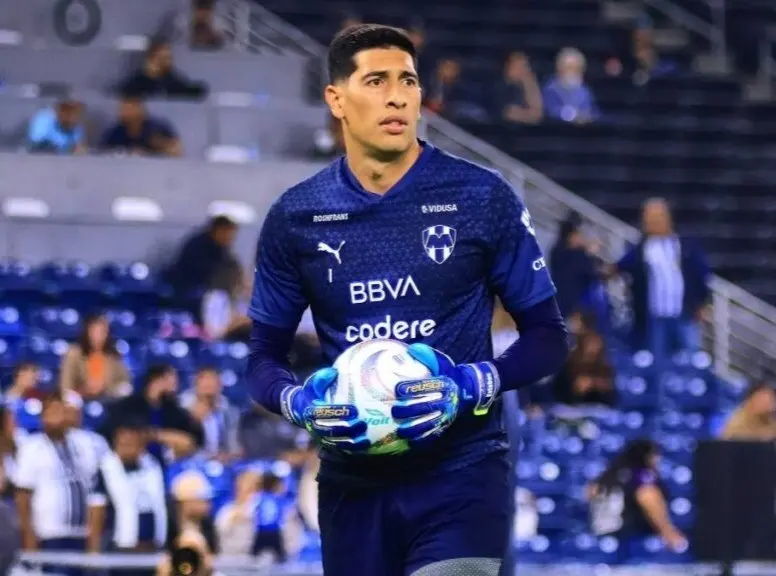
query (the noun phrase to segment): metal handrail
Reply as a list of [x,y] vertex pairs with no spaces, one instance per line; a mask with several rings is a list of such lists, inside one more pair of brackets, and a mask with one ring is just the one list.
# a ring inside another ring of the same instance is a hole
[[710,6],[712,12],[711,23],[669,0],[642,0],[645,4],[662,13],[676,24],[704,37],[710,42],[714,54],[719,57],[725,57],[727,48],[726,43],[726,21],[725,0],[700,0]]
[[[636,242],[640,236],[639,231],[562,187],[547,177],[437,115],[426,111],[424,116],[430,141],[442,140],[445,147],[453,146],[456,152],[475,157],[478,161],[496,168],[520,188],[526,189],[525,200],[535,220],[545,228],[550,228],[572,211],[579,213],[593,228],[608,249],[607,256],[611,259],[620,255],[627,244]],[[722,278],[714,276],[711,283],[713,294],[713,329],[709,334],[717,373],[726,378],[738,372],[757,379],[762,366],[776,366],[776,351],[766,345],[776,341],[776,308]],[[323,58],[326,49],[309,36],[258,5],[255,12],[272,25],[273,30],[300,45],[304,50]],[[759,318],[765,326],[757,334],[762,340],[756,349],[741,336],[737,336],[736,325],[747,325],[750,329],[759,328],[761,324],[748,321],[751,316]],[[659,8],[668,5],[676,7],[667,0],[644,0]],[[622,286],[616,286],[613,295],[622,294]],[[721,6],[724,13],[724,0],[719,0],[715,5]],[[724,27],[722,27],[722,49],[724,53]],[[529,189],[541,192],[534,195]],[[674,16],[682,18],[677,11]],[[711,28],[705,31],[711,35]]]

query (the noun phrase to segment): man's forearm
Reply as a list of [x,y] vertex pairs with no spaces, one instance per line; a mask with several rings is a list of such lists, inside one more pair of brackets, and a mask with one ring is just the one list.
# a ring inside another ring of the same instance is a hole
[[250,341],[250,354],[245,375],[248,391],[253,400],[268,410],[277,414],[281,414],[280,400],[283,389],[297,384],[297,380],[290,369],[288,358],[296,330],[287,328],[280,328],[254,321]]
[[559,371],[566,359],[569,349],[569,340],[567,330],[554,296],[523,311],[511,314],[516,323],[520,336],[503,354],[493,361],[500,378],[500,390],[505,391],[518,389],[532,384]]

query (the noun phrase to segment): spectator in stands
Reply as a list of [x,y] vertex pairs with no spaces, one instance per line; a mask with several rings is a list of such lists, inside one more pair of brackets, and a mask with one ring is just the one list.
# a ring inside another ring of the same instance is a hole
[[239,425],[239,439],[246,458],[257,460],[283,460],[295,467],[300,467],[316,455],[311,449],[309,437],[305,431],[297,429],[290,425],[281,417],[268,411],[259,405],[253,405],[251,409],[242,414]]
[[421,82],[421,86],[425,87],[430,81],[433,70],[433,62],[429,55],[426,31],[423,22],[416,19],[407,27],[407,33],[415,47],[416,53],[416,68]]
[[215,523],[221,545],[221,552],[226,555],[251,555],[256,532],[256,498],[261,478],[259,473],[252,469],[248,469],[239,474],[235,482],[234,499],[223,506],[217,513]]
[[[45,398],[42,411],[43,432],[34,435],[21,445],[18,456],[15,478],[17,508],[19,515],[24,550],[51,550],[84,551],[86,544],[87,522],[87,497],[96,473],[98,465],[90,444],[84,438],[70,433],[63,401],[60,395],[52,394]],[[82,573],[79,569],[59,567],[53,570],[61,574],[73,575]]]
[[11,385],[4,394],[4,402],[8,405],[13,405],[20,401],[32,398],[41,398],[41,393],[37,388],[39,373],[39,368],[33,361],[22,361],[14,368]]
[[621,549],[628,550],[629,540],[655,534],[661,537],[670,549],[678,552],[687,550],[687,539],[671,521],[667,505],[667,495],[658,475],[659,452],[657,446],[649,440],[634,440],[627,445],[621,454],[613,459],[603,474],[587,488],[587,495],[590,502],[592,531],[598,536],[613,535],[619,536]]
[[178,157],[182,155],[183,148],[175,129],[168,121],[149,115],[146,110],[143,101],[139,96],[128,94],[122,97],[119,106],[118,122],[105,131],[102,138],[100,149],[107,152],[119,152],[132,155],[147,156]]
[[705,254],[697,244],[675,232],[669,207],[665,200],[653,197],[644,204],[642,212],[642,239],[624,255],[616,265],[616,270],[630,277],[631,300],[634,318],[634,341],[636,345],[648,348],[658,362],[663,362],[675,352],[681,350],[701,350],[700,322],[705,316],[710,295],[709,283],[711,275]]
[[251,294],[251,284],[239,263],[235,261],[228,265],[224,266],[216,276],[215,280],[203,297],[202,302],[201,319],[205,334],[209,339],[247,342],[249,338],[252,324],[247,315]]
[[60,386],[63,391],[74,391],[87,400],[105,397],[125,396],[131,392],[130,376],[121,356],[116,349],[115,343],[110,334],[110,326],[106,315],[96,313],[86,317],[80,334],[76,342],[72,344],[62,359],[60,367]]
[[113,438],[114,430],[128,418],[145,421],[150,428],[150,439],[148,450],[164,467],[168,459],[178,459],[192,455],[197,449],[203,447],[203,429],[179,404],[176,396],[178,385],[177,373],[170,365],[156,365],[148,368],[141,389],[131,396],[122,399],[109,406],[105,420],[100,428],[101,434],[107,439]]
[[430,79],[425,94],[425,106],[434,112],[458,119],[476,119],[483,120],[488,116],[485,110],[473,102],[461,77],[461,66],[458,60],[451,58],[444,58],[438,62],[435,72]]
[[630,53],[622,59],[615,57],[609,59],[605,66],[607,73],[612,76],[618,76],[624,74],[630,77],[635,85],[642,86],[648,83],[650,79],[662,77],[676,73],[677,67],[675,63],[662,57],[654,44],[654,31],[650,20],[640,20],[631,33],[631,40]]
[[[89,497],[89,536],[88,549],[92,552],[100,552],[107,531],[107,550],[113,552],[155,552],[164,548],[167,541],[168,515],[163,472],[156,459],[146,452],[147,434],[146,424],[141,420],[127,420],[117,427],[111,440],[112,450],[102,459],[94,489]],[[116,574],[137,576],[148,572],[140,570],[120,570]]]
[[204,436],[203,453],[210,458],[215,458],[223,462],[227,462],[239,456],[240,450],[237,434],[238,430],[239,414],[222,394],[222,387],[218,371],[211,367],[204,367],[199,369],[195,377],[193,389],[185,392],[180,397],[181,406],[187,409],[202,428]]
[[271,471],[264,471],[261,482],[261,488],[256,497],[256,532],[251,553],[259,558],[281,563],[287,559],[287,551],[283,531],[287,524],[287,520],[293,513],[285,496],[287,489],[285,482]]
[[215,0],[194,0],[190,33],[190,39],[191,47],[195,49],[212,51],[221,49],[224,43],[223,38],[216,28],[215,17],[213,11]]
[[171,514],[168,538],[169,543],[174,542],[183,531],[192,529],[201,533],[207,542],[209,549],[215,553],[220,553],[220,546],[215,526],[210,516],[212,495],[212,489],[206,477],[200,472],[196,470],[188,470],[177,476],[173,481],[171,489],[174,504]]
[[580,124],[588,123],[598,119],[599,113],[594,96],[590,88],[584,83],[584,75],[586,67],[586,57],[576,48],[567,47],[560,51],[556,60],[556,76],[544,86],[543,93],[544,110],[548,117],[565,122]]
[[[238,229],[237,223],[227,216],[221,215],[212,218],[204,228],[197,230],[185,239],[182,247],[167,272],[167,278],[175,292],[178,305],[183,308],[190,308],[189,298],[194,294],[205,291],[209,287],[215,284],[221,274],[226,270],[233,270],[239,266],[232,250]],[[198,316],[201,311],[201,304],[198,297],[194,311]],[[230,291],[235,287],[229,286]]]
[[722,433],[722,438],[729,440],[754,441],[776,441],[776,391],[771,384],[763,382],[750,387],[742,403],[733,413],[727,421]]
[[83,114],[83,106],[81,102],[71,98],[64,98],[53,107],[48,107],[40,110],[30,119],[28,134],[28,147],[31,152],[43,152],[59,154],[78,154],[87,152],[87,146],[82,118]]
[[497,112],[496,118],[519,124],[535,124],[541,121],[543,114],[543,104],[541,91],[531,67],[527,56],[522,52],[513,52],[507,58],[504,66],[503,77],[495,92],[496,103],[495,108]]
[[203,83],[191,81],[180,74],[174,67],[172,50],[170,44],[165,40],[156,39],[151,42],[147,51],[143,66],[128,78],[120,87],[120,94],[130,94],[144,99],[153,98],[191,98],[200,99],[207,96],[207,88]]
[[556,402],[572,405],[581,404],[595,404],[614,405],[615,395],[613,384],[614,371],[607,357],[603,339],[593,328],[588,328],[585,332],[578,336],[575,348],[571,353],[560,373],[555,378],[554,385]]
[[549,266],[552,276],[557,288],[557,298],[560,310],[564,318],[568,318],[575,312],[579,311],[598,281],[595,258],[589,253],[588,242],[581,229],[582,222],[579,216],[572,213],[566,220],[561,223],[558,238],[549,255]]

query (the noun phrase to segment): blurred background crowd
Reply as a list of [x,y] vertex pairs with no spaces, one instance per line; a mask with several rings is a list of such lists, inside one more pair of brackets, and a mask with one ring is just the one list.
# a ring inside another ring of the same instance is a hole
[[[393,3],[223,0],[63,0],[22,3],[0,0],[0,250],[0,372],[4,397],[0,417],[0,489],[24,550],[135,554],[195,548],[209,566],[214,556],[258,559],[258,563],[315,563],[319,556],[316,513],[316,452],[304,432],[250,403],[240,377],[248,351],[252,259],[260,223],[272,198],[343,150],[337,127],[320,102],[321,47],[343,26],[367,20],[404,27],[417,45],[427,113],[424,130],[430,142],[500,170],[525,193],[575,346],[560,374],[507,399],[505,427],[515,432],[515,551],[524,564],[681,564],[708,557],[701,525],[709,506],[703,483],[722,471],[701,466],[697,448],[715,437],[773,448],[776,441],[775,343],[776,237],[771,140],[776,108],[770,100],[774,54],[767,31],[776,11],[766,2],[535,0],[430,1]],[[290,360],[301,380],[321,363],[314,323],[305,315]],[[498,307],[492,325],[496,355],[519,336],[519,327]],[[175,553],[160,564],[114,565],[115,572],[175,572]],[[73,560],[44,559],[49,572],[80,574],[85,563]],[[776,527],[764,537],[774,552]]]

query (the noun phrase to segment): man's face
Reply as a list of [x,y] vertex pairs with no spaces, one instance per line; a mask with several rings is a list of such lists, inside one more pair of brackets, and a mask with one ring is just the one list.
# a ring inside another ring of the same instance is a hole
[[80,123],[82,112],[82,107],[77,102],[67,102],[59,105],[57,109],[57,120],[60,127],[66,131],[72,130]]
[[645,234],[650,235],[662,236],[670,234],[672,226],[670,214],[666,205],[661,202],[650,202],[645,207],[643,213],[643,230]]
[[578,85],[582,83],[584,72],[584,66],[582,62],[578,57],[568,56],[561,59],[557,66],[558,77],[565,83],[571,85]]
[[63,432],[67,427],[67,418],[66,409],[64,403],[58,400],[53,400],[46,403],[42,415],[42,422],[44,430],[48,432]]
[[119,119],[124,123],[134,123],[140,121],[144,118],[144,110],[142,102],[140,100],[132,99],[126,99],[121,101],[119,108]]
[[144,448],[145,433],[139,430],[121,429],[117,429],[114,439],[114,450],[121,460],[128,462],[136,461]]
[[452,84],[459,78],[460,72],[460,65],[456,60],[446,59],[439,63],[438,73],[440,80],[447,84]]
[[508,80],[516,81],[522,79],[527,75],[529,68],[527,58],[521,53],[511,55],[505,69],[505,74]]
[[757,416],[767,417],[776,414],[776,392],[772,389],[766,388],[760,390],[753,395],[750,402],[753,413]]
[[345,135],[366,149],[380,154],[395,155],[405,153],[416,141],[421,99],[421,92],[418,78],[412,57],[404,51],[393,48],[381,48],[361,51],[355,57],[356,71],[347,79],[327,87],[326,98],[334,116],[342,121]]
[[228,226],[222,226],[215,231],[214,239],[219,245],[227,248],[233,246],[235,239],[236,239],[237,229],[236,227]]
[[195,386],[196,390],[196,395],[201,399],[213,403],[219,398],[221,391],[221,384],[217,373],[207,370],[198,375]]
[[149,56],[150,63],[159,71],[165,73],[171,69],[173,61],[172,53],[169,45],[162,45],[157,48],[152,55]]

